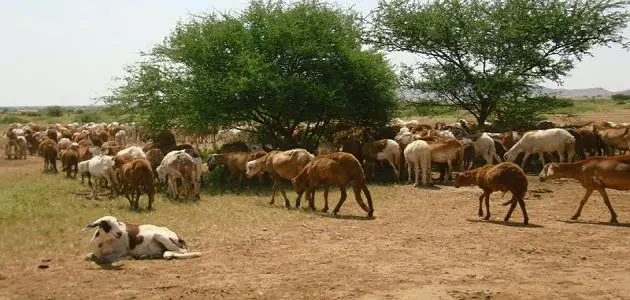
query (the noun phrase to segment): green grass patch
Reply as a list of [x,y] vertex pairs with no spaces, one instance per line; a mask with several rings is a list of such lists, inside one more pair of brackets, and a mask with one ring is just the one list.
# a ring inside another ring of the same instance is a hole
[[573,106],[560,107],[551,111],[551,113],[556,114],[567,114],[576,115],[592,113],[599,113],[612,112],[620,110],[630,110],[630,105],[624,101],[617,101],[609,99],[587,99],[585,100],[570,100],[573,102]]

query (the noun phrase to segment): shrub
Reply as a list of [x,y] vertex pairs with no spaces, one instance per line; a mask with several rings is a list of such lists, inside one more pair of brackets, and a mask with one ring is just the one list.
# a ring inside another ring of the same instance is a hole
[[559,99],[555,97],[543,96],[528,98],[504,100],[501,103],[496,112],[496,118],[494,125],[494,130],[528,130],[534,128],[537,122],[544,120],[544,114],[554,109],[559,108],[571,107],[575,104],[569,99]]
[[25,124],[29,122],[30,121],[26,119],[21,117],[9,115],[10,116],[5,116],[0,118],[0,124],[4,124],[19,123]]
[[37,111],[23,111],[19,113],[21,115],[29,117],[40,117],[41,115],[41,113]]
[[620,94],[615,94],[611,96],[611,99],[617,101],[622,101],[630,100],[630,95]]
[[73,122],[85,123],[92,122],[101,122],[103,117],[99,114],[93,111],[89,111],[87,112],[79,113],[73,118]]
[[45,109],[45,114],[50,117],[60,117],[62,116],[64,112],[62,107],[58,106],[51,106],[46,108]]

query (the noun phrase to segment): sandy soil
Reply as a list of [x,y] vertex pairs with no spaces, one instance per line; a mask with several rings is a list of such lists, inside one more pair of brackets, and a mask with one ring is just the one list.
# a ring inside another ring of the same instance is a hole
[[[501,194],[493,194],[491,207],[492,221],[480,221],[476,215],[479,189],[444,186],[433,189],[420,189],[405,185],[370,185],[376,206],[375,219],[366,220],[353,201],[347,201],[339,219],[324,215],[293,224],[270,224],[243,238],[235,238],[217,242],[201,236],[192,241],[205,252],[202,258],[181,261],[129,260],[118,263],[114,269],[104,269],[82,260],[83,256],[71,255],[47,262],[48,269],[38,269],[36,265],[0,270],[0,299],[176,299],[515,299],[628,299],[630,295],[630,238],[628,192],[610,191],[611,198],[622,225],[608,226],[609,215],[599,196],[595,195],[585,207],[580,222],[567,221],[577,207],[584,190],[573,181],[540,182],[531,175],[527,204],[531,225],[523,228],[520,210],[516,209],[511,223],[501,221],[508,208],[499,205]],[[252,213],[259,209],[285,209],[280,207],[252,206]],[[16,167],[18,163],[3,161],[2,168]],[[330,195],[336,203],[337,192]]]

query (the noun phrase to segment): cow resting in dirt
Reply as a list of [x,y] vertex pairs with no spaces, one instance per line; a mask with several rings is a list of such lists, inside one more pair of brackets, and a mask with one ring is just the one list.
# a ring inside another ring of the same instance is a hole
[[130,257],[139,259],[146,258],[161,258],[165,259],[180,258],[182,259],[198,257],[202,254],[198,252],[190,252],[184,240],[174,232],[167,228],[148,224],[140,225],[127,224],[112,216],[104,216],[89,224],[80,231],[85,231],[91,228],[97,228],[92,237],[91,242],[92,251],[86,256],[86,260],[92,261],[98,264],[110,264],[126,257]]

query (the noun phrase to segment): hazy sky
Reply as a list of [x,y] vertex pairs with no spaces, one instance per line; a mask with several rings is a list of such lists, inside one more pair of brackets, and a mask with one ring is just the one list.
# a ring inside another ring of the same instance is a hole
[[[2,1],[0,8],[0,106],[63,105],[87,105],[92,103],[91,99],[108,94],[109,89],[115,85],[112,77],[121,76],[124,65],[141,60],[138,52],[149,49],[156,43],[161,42],[179,20],[186,20],[192,14],[216,10],[239,9],[246,7],[247,1],[239,0],[208,1],[194,0],[99,0],[22,0],[18,1]],[[601,87],[614,91],[630,89],[630,53],[617,48],[601,48],[594,52],[595,58],[585,58],[565,81],[564,88],[582,88]],[[357,9],[366,13],[375,7],[378,0],[336,0],[345,7],[353,5]],[[390,56],[394,63],[411,60],[414,56],[397,54]],[[630,37],[630,29],[624,32]]]

